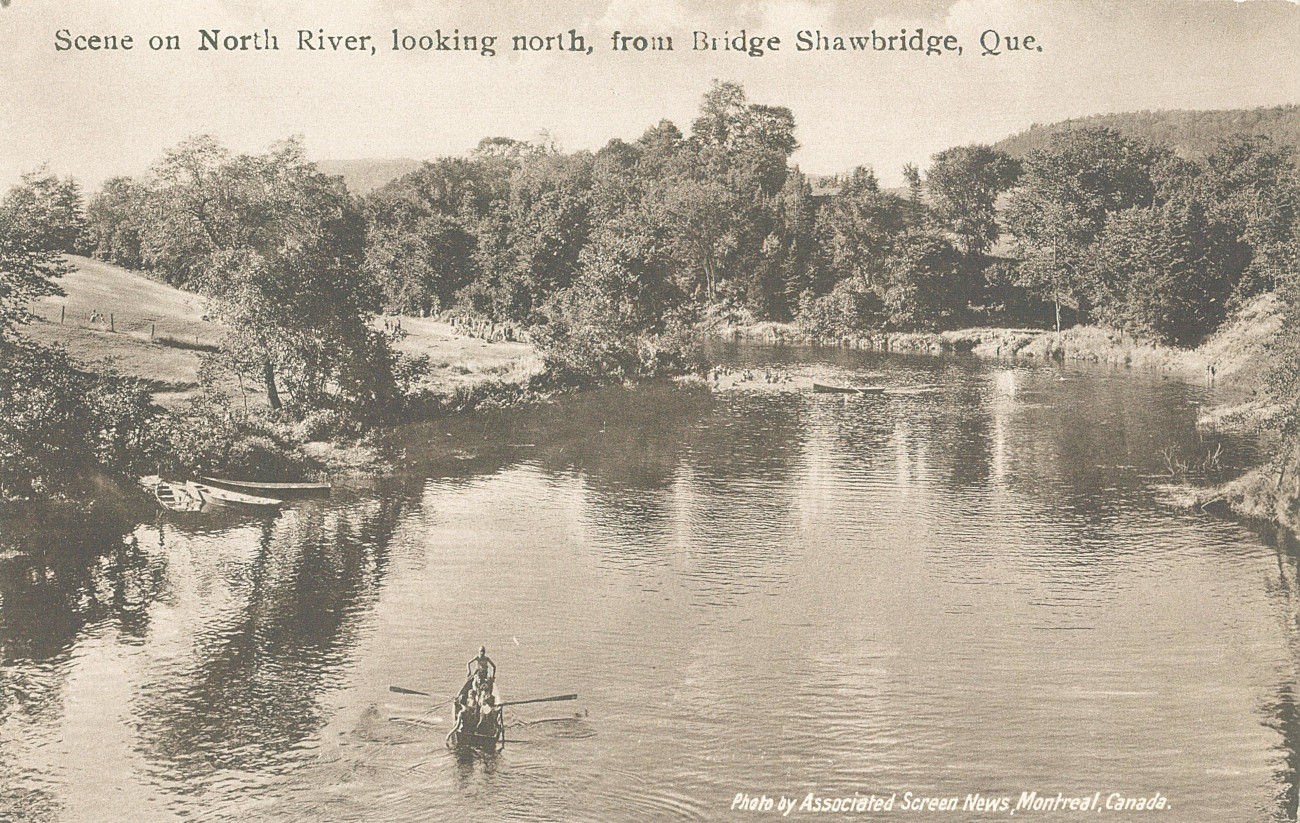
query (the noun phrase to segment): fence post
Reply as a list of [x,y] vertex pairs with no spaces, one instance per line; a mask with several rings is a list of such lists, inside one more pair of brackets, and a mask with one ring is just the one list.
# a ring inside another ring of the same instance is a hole
[[114,314],[110,311],[110,331],[115,332]]
[[63,325],[65,321],[66,311],[66,305],[61,306],[60,319],[60,324]]

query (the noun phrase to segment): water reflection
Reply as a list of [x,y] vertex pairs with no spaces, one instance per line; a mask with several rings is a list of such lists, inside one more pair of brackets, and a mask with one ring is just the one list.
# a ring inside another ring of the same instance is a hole
[[191,630],[187,643],[139,689],[136,710],[141,750],[182,791],[197,790],[205,776],[223,769],[256,770],[275,763],[324,724],[317,702],[322,691],[339,685],[366,609],[372,604],[386,571],[389,542],[403,509],[401,500],[384,499],[342,508],[321,504],[305,504],[282,517],[223,537],[228,542],[255,540],[255,549],[245,561],[223,563],[224,587],[201,598],[205,619]]
[[90,634],[111,633],[119,643],[138,644],[147,636],[150,607],[165,589],[166,561],[146,555],[129,532],[134,524],[112,511],[106,517],[80,516],[63,523],[16,518],[0,523],[0,733],[0,809],[8,819],[52,820],[58,818],[60,805],[52,783],[33,754],[34,749],[55,736],[63,714],[63,695],[78,641]]

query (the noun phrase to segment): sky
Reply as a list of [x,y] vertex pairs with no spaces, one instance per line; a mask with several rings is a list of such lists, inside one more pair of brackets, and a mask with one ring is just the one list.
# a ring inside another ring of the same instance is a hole
[[[801,146],[793,158],[808,173],[825,174],[871,165],[887,185],[901,184],[903,163],[926,165],[931,154],[953,145],[994,141],[1038,123],[1129,110],[1246,108],[1300,102],[1300,6],[1288,2],[975,0],[936,1],[768,0],[464,0],[0,0],[0,188],[43,163],[93,190],[108,176],[143,174],[165,149],[194,134],[211,133],[237,151],[258,151],[290,135],[301,135],[314,159],[431,158],[467,153],[485,135],[534,139],[544,132],[564,150],[597,149],[613,137],[632,140],[665,117],[687,132],[702,96],[714,78],[742,83],[751,102],[790,107]],[[925,35],[953,36],[963,52],[929,56],[912,51],[798,52],[797,32],[818,31],[827,36],[914,34],[919,27]],[[459,33],[497,36],[493,58],[469,52],[392,51],[394,28],[400,37]],[[757,58],[738,51],[693,50],[694,31],[720,38],[744,32],[749,37],[780,38],[777,49]],[[220,30],[222,37],[271,31],[280,50],[200,51],[200,30]],[[376,51],[301,51],[298,30],[323,30],[328,36],[369,35]],[[512,51],[512,36],[556,35],[573,29],[592,52]],[[131,51],[58,50],[61,30],[64,44],[93,35],[133,36]],[[672,37],[673,51],[614,51],[613,32]],[[147,42],[153,36],[178,35],[181,49],[152,51]],[[981,35],[997,32],[1002,54],[982,55]],[[1033,49],[1011,51],[1005,38],[1034,37]]]

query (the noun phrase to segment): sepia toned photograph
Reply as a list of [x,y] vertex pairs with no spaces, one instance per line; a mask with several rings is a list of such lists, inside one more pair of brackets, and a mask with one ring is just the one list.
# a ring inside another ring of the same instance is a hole
[[437,0],[0,0],[0,820],[4,823],[339,823],[863,820],[1157,823],[1296,823],[1300,798],[1300,107],[1300,4],[1203,0]]

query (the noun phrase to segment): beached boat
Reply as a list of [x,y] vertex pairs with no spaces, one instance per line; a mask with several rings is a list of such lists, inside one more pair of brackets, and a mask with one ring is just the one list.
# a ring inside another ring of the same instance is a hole
[[331,484],[327,482],[304,481],[300,482],[269,482],[232,480],[205,476],[200,479],[206,484],[252,493],[281,496],[294,495],[321,494],[328,495],[331,490]]
[[204,502],[201,496],[191,490],[184,484],[171,483],[163,480],[157,475],[138,478],[137,483],[153,494],[158,503],[166,509],[171,511],[185,513],[202,511],[204,507]]
[[821,384],[814,382],[812,385],[813,392],[818,393],[853,394],[881,394],[885,392],[885,387],[852,387]]
[[203,501],[215,505],[272,508],[283,505],[284,501],[276,498],[263,497],[215,487],[190,481],[186,483],[186,489]]

